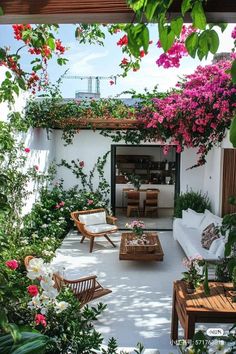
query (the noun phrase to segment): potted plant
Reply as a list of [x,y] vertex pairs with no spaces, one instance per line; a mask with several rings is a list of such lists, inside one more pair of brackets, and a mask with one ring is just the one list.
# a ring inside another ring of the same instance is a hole
[[201,256],[197,256],[193,258],[186,258],[182,261],[184,265],[187,269],[188,270],[182,273],[184,277],[183,278],[186,282],[186,289],[189,294],[194,293],[196,288],[199,286],[203,279],[203,277],[201,273],[200,272],[200,264],[198,263],[202,262],[202,258]]
[[131,229],[134,234],[137,237],[135,238],[141,239],[143,235],[145,226],[144,222],[139,220],[136,220],[132,221],[129,225],[127,222],[126,227],[130,229]]
[[137,190],[139,190],[141,185],[141,180],[140,176],[133,173],[123,173],[126,178],[127,178],[129,182],[133,184],[134,188]]

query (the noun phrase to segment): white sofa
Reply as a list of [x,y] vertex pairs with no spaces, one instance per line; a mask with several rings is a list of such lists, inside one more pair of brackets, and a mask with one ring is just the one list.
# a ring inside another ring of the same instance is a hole
[[202,256],[203,259],[210,260],[218,260],[224,257],[225,241],[222,236],[219,238],[213,241],[209,249],[209,250],[203,248],[201,243],[202,231],[209,225],[213,223],[216,226],[220,226],[222,222],[221,218],[213,214],[207,210],[203,213],[197,213],[190,209],[183,211],[182,218],[175,218],[173,225],[173,236],[175,240],[177,240],[183,249],[187,257],[194,257],[198,255]]

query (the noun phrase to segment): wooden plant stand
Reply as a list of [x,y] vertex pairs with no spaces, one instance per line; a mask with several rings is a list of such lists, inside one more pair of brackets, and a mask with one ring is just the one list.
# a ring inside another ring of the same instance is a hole
[[178,319],[184,330],[184,338],[187,340],[192,339],[195,331],[195,323],[235,323],[236,319],[236,303],[232,302],[232,297],[230,294],[233,288],[232,283],[213,282],[209,283],[210,289],[210,295],[206,296],[203,289],[199,288],[192,294],[187,294],[185,281],[178,281],[174,282],[173,289],[172,321],[171,328],[171,340],[174,345],[178,339]]

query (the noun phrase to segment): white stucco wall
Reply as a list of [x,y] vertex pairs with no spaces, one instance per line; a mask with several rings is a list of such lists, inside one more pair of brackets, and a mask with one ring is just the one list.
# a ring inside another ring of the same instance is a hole
[[[46,129],[41,129],[37,128],[35,129],[31,129],[26,133],[21,135],[24,142],[24,146],[30,148],[30,153],[26,156],[28,156],[26,167],[32,167],[36,165],[39,167],[39,173],[46,172],[51,162],[54,161],[55,154],[55,150],[54,133],[50,134],[50,139],[49,141]],[[36,200],[38,196],[38,189],[36,184],[32,183],[28,187],[30,191],[35,190],[35,192],[28,197],[26,205],[24,209],[24,213],[28,213],[30,211],[33,204]]]
[[[74,137],[73,144],[67,145],[69,146],[64,146],[64,141],[61,139],[62,133],[59,129],[54,131],[55,151],[55,157],[56,163],[60,163],[62,158],[63,159],[70,163],[72,159],[77,160],[75,159],[83,160],[85,164],[84,167],[84,172],[88,174],[92,169],[97,161],[98,157],[102,157],[105,153],[111,149],[112,140],[99,134],[99,131],[86,130],[82,130]],[[58,171],[58,178],[62,178],[64,181],[64,187],[67,189],[73,186],[79,182],[73,174],[72,174],[70,170],[64,167],[60,167]],[[111,179],[111,164],[110,162],[112,157],[108,154],[107,162],[104,167],[104,176],[109,183]],[[96,187],[98,179],[95,174],[94,183]]]
[[[181,153],[180,178],[180,191],[185,192],[190,189],[197,191],[207,192],[212,203],[212,208],[215,213],[220,214],[221,190],[221,170],[222,148],[214,148],[209,154],[206,165],[192,169],[188,169],[195,164],[197,160],[196,149],[189,149]],[[60,163],[61,159],[64,159],[69,162],[74,159],[84,160],[85,163],[84,170],[87,174],[92,169],[99,156],[103,156],[107,151],[111,149],[111,145],[115,143],[109,138],[103,137],[98,131],[86,130],[81,130],[74,138],[72,145],[65,146],[61,139],[62,133],[59,129],[54,132],[54,140],[55,158],[57,163]],[[64,178],[64,184],[65,188],[70,188],[78,182],[75,176],[66,168],[60,167],[57,178]],[[111,179],[110,155],[109,154],[104,171],[105,177],[109,183]],[[96,175],[94,181],[96,186],[97,181]]]
[[180,166],[180,192],[185,192],[188,190],[192,189],[193,191],[197,191],[201,190],[203,185],[204,179],[204,171],[205,167],[201,166],[196,168],[190,169],[189,168],[196,164],[197,160],[197,156],[196,153],[197,149],[187,149],[181,153]]

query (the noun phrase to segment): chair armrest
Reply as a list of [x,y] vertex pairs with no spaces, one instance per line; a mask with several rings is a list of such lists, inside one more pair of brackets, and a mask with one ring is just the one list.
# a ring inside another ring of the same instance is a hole
[[106,218],[108,224],[110,224],[115,225],[115,224],[117,220],[117,218],[112,216],[109,216],[109,214]]

